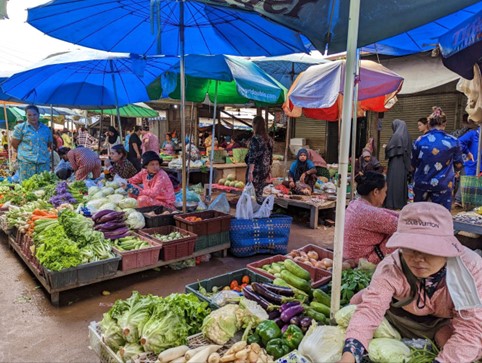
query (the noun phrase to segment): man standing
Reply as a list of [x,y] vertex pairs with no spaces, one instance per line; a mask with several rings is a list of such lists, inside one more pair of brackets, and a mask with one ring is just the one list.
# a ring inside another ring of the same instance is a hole
[[28,105],[25,109],[27,121],[15,126],[13,133],[11,144],[14,149],[18,151],[19,180],[22,181],[42,172],[50,170],[50,154],[49,149],[52,145],[53,140],[51,131],[48,127],[39,122],[39,111],[37,107],[33,105]]
[[141,169],[142,144],[141,138],[142,128],[141,126],[135,126],[134,130],[133,130],[129,139],[128,157],[127,158],[134,166],[139,172]]
[[153,151],[157,153],[159,153],[160,149],[160,145],[158,137],[153,134],[149,132],[149,127],[144,127],[143,131],[142,132],[142,152],[144,153],[148,151]]

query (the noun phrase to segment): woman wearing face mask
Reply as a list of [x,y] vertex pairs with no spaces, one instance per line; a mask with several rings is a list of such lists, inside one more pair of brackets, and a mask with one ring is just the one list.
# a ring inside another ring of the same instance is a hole
[[123,179],[127,179],[131,178],[137,174],[137,170],[129,160],[127,160],[127,152],[122,145],[116,145],[111,149],[111,153],[110,157],[111,161],[106,160],[105,164],[108,169],[112,175],[117,175]]
[[397,229],[398,216],[398,212],[382,208],[383,202],[385,198],[387,189],[385,178],[383,174],[371,171],[367,171],[365,174],[356,176],[357,192],[360,197],[351,202],[347,208],[346,213],[344,229],[344,250],[343,257],[357,261],[362,258],[366,259],[370,262],[377,264],[388,254],[393,251],[387,248],[386,244],[388,240]]
[[143,207],[160,205],[174,209],[175,195],[172,183],[165,171],[161,169],[162,160],[156,152],[152,151],[147,151],[142,156],[142,165],[144,169],[128,180],[129,183],[126,188],[131,195],[138,200],[139,207]]
[[377,266],[369,287],[353,297],[350,303],[358,305],[346,331],[346,339],[341,362],[360,362],[376,329],[385,317],[400,334],[404,338],[427,338],[433,340],[440,350],[434,362],[472,362],[482,357],[482,259],[473,251],[461,245],[454,235],[452,215],[443,206],[428,202],[410,203],[401,211],[397,231],[387,243],[387,247],[398,248]]

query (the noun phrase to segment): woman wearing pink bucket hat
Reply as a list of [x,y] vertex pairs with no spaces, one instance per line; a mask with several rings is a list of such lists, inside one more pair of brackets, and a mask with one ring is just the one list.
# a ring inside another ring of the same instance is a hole
[[378,265],[369,287],[353,297],[350,303],[358,305],[346,332],[346,339],[341,362],[360,362],[377,327],[381,324],[384,317],[397,329],[403,338],[431,338],[441,348],[435,362],[472,362],[482,357],[482,258],[471,250],[461,245],[454,236],[452,215],[441,205],[427,202],[411,203],[403,208],[400,214],[397,231],[387,243],[387,247],[398,248]]

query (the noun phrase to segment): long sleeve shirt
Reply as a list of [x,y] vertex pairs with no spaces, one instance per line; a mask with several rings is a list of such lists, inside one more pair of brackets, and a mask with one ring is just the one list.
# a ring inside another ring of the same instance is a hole
[[379,263],[380,259],[375,250],[375,246],[379,246],[382,253],[386,255],[394,250],[386,247],[386,243],[391,235],[397,230],[398,216],[397,212],[390,210],[373,206],[367,201],[362,198],[358,198],[350,203],[346,211],[344,230],[344,249],[343,254],[344,258],[359,260],[360,258],[364,258],[373,263]]
[[412,154],[412,165],[415,170],[414,179],[416,188],[426,191],[439,192],[452,189],[455,175],[454,168],[454,164],[463,163],[461,149],[457,139],[441,130],[433,129],[421,136],[414,142]]
[[[376,329],[381,323],[386,312],[390,307],[393,298],[400,301],[406,298],[410,295],[411,288],[402,270],[398,250],[397,250],[381,262],[377,267],[369,287],[360,294],[354,296],[351,302],[358,305],[356,311],[352,317],[346,332],[347,342],[358,341],[366,349]],[[454,331],[441,350],[436,359],[439,363],[460,362],[471,362],[482,356],[482,308],[475,308],[467,310],[456,311],[446,284],[442,282],[432,296],[425,298],[423,307],[417,307],[417,299],[401,308],[414,315],[421,316],[432,316],[451,319],[451,325]],[[481,258],[465,246],[461,258],[475,282],[478,293],[482,298],[482,279]]]
[[477,130],[472,130],[466,133],[459,138],[460,145],[462,150],[462,153],[467,154],[470,152],[474,157],[474,161],[467,159],[464,163],[465,171],[466,175],[474,176],[476,173],[476,168],[478,153],[478,148],[480,129],[475,129]]
[[[168,207],[174,207],[175,197],[174,189],[171,181],[165,171],[161,170],[152,177],[149,174],[146,169],[144,169],[128,180],[129,184],[135,189],[134,194],[138,196],[146,196],[156,200],[159,204]],[[142,187],[138,186],[142,183]]]

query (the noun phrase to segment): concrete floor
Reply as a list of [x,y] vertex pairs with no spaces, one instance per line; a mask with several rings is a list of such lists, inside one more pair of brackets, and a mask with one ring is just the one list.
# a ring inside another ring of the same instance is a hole
[[[159,271],[152,270],[61,293],[61,308],[51,306],[49,297],[23,262],[6,244],[6,236],[2,233],[0,237],[0,257],[1,265],[0,284],[2,291],[0,302],[3,312],[0,324],[0,362],[98,362],[97,356],[88,348],[88,324],[92,321],[99,321],[115,300],[127,298],[133,289],[145,294],[149,293],[162,296],[175,292],[184,292],[184,286],[197,280],[215,276],[244,267],[249,263],[267,257],[260,255],[247,258],[215,258],[196,267],[175,271],[165,267]],[[315,230],[307,228],[309,217],[297,213],[297,221],[292,226],[288,248],[290,250],[311,243],[326,247],[332,247],[334,228],[322,226]],[[108,296],[101,295],[104,289],[112,293]]]

